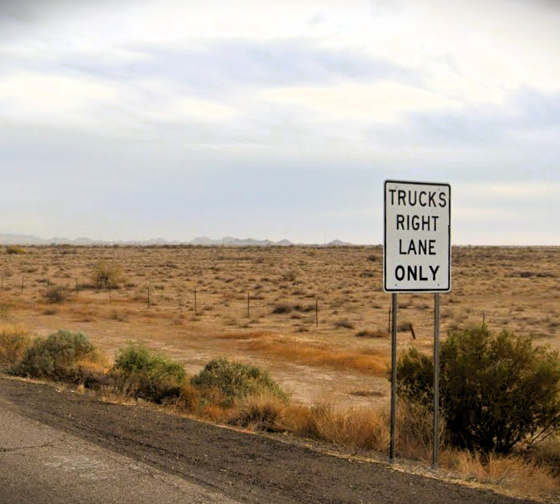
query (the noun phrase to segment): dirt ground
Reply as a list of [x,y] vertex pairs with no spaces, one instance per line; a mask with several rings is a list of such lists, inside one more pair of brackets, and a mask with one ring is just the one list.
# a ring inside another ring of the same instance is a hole
[[0,377],[0,406],[92,442],[186,479],[223,492],[227,495],[248,503],[290,504],[295,503],[350,504],[455,503],[523,504],[531,502],[497,495],[493,493],[409,473],[385,464],[346,454],[329,455],[321,452],[316,446],[289,438],[256,435],[218,427],[163,413],[144,407],[99,402],[95,398],[56,387]]

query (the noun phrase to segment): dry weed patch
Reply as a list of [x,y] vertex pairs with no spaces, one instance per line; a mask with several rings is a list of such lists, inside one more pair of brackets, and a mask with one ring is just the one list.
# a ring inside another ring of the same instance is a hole
[[17,363],[23,356],[31,340],[31,338],[28,332],[23,325],[3,324],[0,327],[0,366],[5,366],[10,367]]
[[520,455],[501,456],[493,454],[486,456],[466,451],[447,450],[441,454],[441,465],[457,472],[464,481],[475,481],[500,487],[502,491],[518,496],[531,497],[558,492],[560,488],[560,482],[553,474],[551,469],[528,460]]
[[212,336],[219,339],[232,340],[247,340],[264,338],[272,336],[271,332],[265,331],[240,331],[236,332],[229,332]]
[[[430,409],[408,401],[400,401],[397,413],[397,441],[396,441],[398,453],[404,458],[422,461],[429,464],[431,461],[433,446],[433,418]],[[439,431],[439,436],[438,445],[441,452],[445,447],[445,441],[446,427],[444,418],[440,416]]]
[[228,418],[228,424],[259,431],[274,431],[283,430],[279,420],[286,407],[286,402],[279,398],[276,394],[262,393],[245,397],[236,403],[233,411]]
[[246,350],[262,353],[266,356],[312,366],[326,366],[338,369],[351,369],[378,376],[383,376],[386,372],[389,361],[388,357],[381,351],[374,350],[360,351],[349,351],[332,349],[325,346],[318,346],[298,341],[262,339],[255,341],[248,341],[245,345]]
[[337,408],[328,403],[321,402],[315,404],[308,408],[286,408],[282,418],[282,423],[294,433],[308,437],[323,440],[346,448],[359,449],[366,449],[384,452],[389,448],[389,430],[386,416],[365,408],[354,407],[342,409]]

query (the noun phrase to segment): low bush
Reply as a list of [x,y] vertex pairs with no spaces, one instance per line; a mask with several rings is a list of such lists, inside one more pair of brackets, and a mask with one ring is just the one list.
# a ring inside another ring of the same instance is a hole
[[281,276],[281,280],[291,282],[295,282],[297,278],[298,274],[296,270],[294,269],[290,269],[286,271],[285,271],[283,275]]
[[88,374],[92,363],[100,362],[99,356],[95,348],[84,333],[70,331],[62,329],[46,338],[38,337],[27,347],[20,361],[13,366],[10,371],[15,375],[36,378],[45,378],[62,381],[68,381],[76,383],[83,382],[84,376]]
[[378,329],[374,330],[364,329],[355,334],[356,337],[361,338],[384,338],[388,337],[388,333]]
[[254,430],[269,431],[274,431],[283,430],[278,426],[277,422],[286,406],[285,402],[276,395],[264,394],[248,396],[237,403],[235,410],[228,420],[229,424],[245,428],[250,428]]
[[353,323],[347,319],[342,319],[337,321],[333,324],[335,328],[352,329],[355,327]]
[[11,325],[4,325],[0,327],[0,367],[11,367],[21,360],[27,347],[31,340],[29,333],[21,326]]
[[[518,443],[523,441],[530,445],[546,437],[560,428],[560,400],[558,393],[560,382],[560,364],[557,353],[545,347],[533,347],[531,339],[517,336],[505,330],[495,336],[484,326],[451,332],[441,347],[440,392],[442,414],[445,419],[450,442],[457,447],[485,453],[508,453]],[[400,397],[417,404],[428,406],[433,402],[433,363],[432,358],[411,349],[400,357],[397,369],[398,382],[397,391]]]
[[14,245],[8,245],[10,246],[6,247],[6,253],[9,254],[15,254],[19,255],[21,254],[25,254],[25,250],[22,247]]
[[158,403],[175,398],[179,398],[181,394],[186,381],[186,373],[182,364],[173,361],[151,351],[142,344],[129,343],[124,349],[120,349],[117,353],[115,363],[110,372],[117,390],[130,396]]
[[276,305],[275,305],[272,311],[272,314],[284,314],[292,312],[293,308],[294,307],[290,304],[286,303],[280,303]]
[[109,262],[105,260],[97,262],[93,268],[92,276],[95,287],[99,289],[110,288],[118,288],[122,280],[122,269],[120,265]]
[[48,303],[55,304],[59,304],[63,303],[69,299],[71,294],[69,289],[66,286],[58,285],[56,286],[52,286],[48,287],[45,293],[45,298]]
[[234,400],[241,399],[251,395],[269,394],[287,402],[288,396],[272,379],[267,371],[256,366],[248,365],[237,362],[231,362],[224,358],[212,359],[197,376],[193,376],[192,383],[201,391],[202,397],[215,396],[216,392],[223,396],[222,405],[232,405]]
[[302,313],[308,313],[316,310],[316,304],[307,304],[307,305],[299,303],[292,304],[288,303],[279,303],[273,307],[272,314],[286,314],[290,313],[294,311]]

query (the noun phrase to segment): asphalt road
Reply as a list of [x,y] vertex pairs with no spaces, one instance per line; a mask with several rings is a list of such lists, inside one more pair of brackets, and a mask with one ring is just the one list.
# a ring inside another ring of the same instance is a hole
[[3,409],[0,403],[0,504],[69,504],[73,503],[88,504],[109,503],[130,504],[178,503],[195,504],[234,504],[238,502],[176,476],[168,474],[140,462],[115,453],[75,437]]
[[303,441],[278,436],[262,436],[235,431],[161,412],[151,408],[102,402],[91,396],[77,393],[52,384],[39,384],[0,377],[0,504],[52,504],[165,503],[329,504],[535,504],[530,500],[515,499],[483,490],[404,472],[388,466],[351,457],[328,455]]

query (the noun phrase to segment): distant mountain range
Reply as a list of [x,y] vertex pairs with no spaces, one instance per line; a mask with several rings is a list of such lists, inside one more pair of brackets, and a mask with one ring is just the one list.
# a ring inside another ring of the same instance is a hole
[[[9,234],[0,233],[0,245],[65,245],[96,246],[121,245],[147,246],[180,245],[216,246],[289,246],[295,244],[285,239],[275,242],[270,240],[242,239],[231,237],[225,237],[221,239],[214,239],[206,237],[202,237],[196,238],[190,241],[169,241],[162,238],[152,239],[144,241],[110,241],[94,240],[82,237],[74,239],[62,238],[58,237],[47,239],[27,235]],[[323,245],[331,247],[336,246],[350,246],[351,244],[338,240],[334,240]],[[298,245],[322,246],[318,244],[300,244]]]

